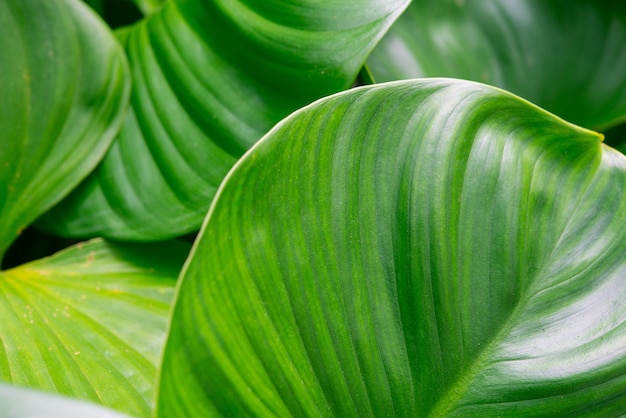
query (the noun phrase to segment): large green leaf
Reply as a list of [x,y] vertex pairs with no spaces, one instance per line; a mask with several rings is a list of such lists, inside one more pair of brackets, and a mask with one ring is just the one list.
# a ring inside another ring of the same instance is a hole
[[376,42],[407,4],[407,0],[363,0],[347,2],[308,0],[286,2],[279,0],[238,0],[220,1],[189,0],[166,3],[161,10],[121,33],[133,72],[132,110],[129,114],[122,132],[103,163],[91,178],[46,218],[45,228],[61,234],[78,236],[101,235],[123,239],[146,240],[175,236],[198,228],[222,179],[237,159],[279,120],[298,108],[320,97],[350,87],[364,61]]
[[480,84],[446,79],[430,79],[376,85],[325,98],[282,121],[239,162],[222,185],[184,271],[165,352],[157,409],[160,416],[517,416],[616,416],[626,410],[626,233],[626,157],[600,143],[601,136],[570,124],[506,92]]
[[121,124],[130,89],[127,64],[122,50],[111,33],[95,14],[79,1],[3,0],[0,4],[0,94],[0,248],[0,258],[19,233],[42,213],[62,198],[91,171],[102,157]]
[[0,280],[0,379],[19,385],[55,392],[101,403],[136,416],[150,416],[158,367],[164,342],[170,303],[179,271],[188,251],[188,245],[178,242],[139,245],[106,243],[100,239],[70,248],[53,256],[2,272]]
[[18,388],[5,384],[0,384],[0,406],[3,418],[121,418],[128,418],[127,416],[95,405],[84,402],[22,388]]
[[595,129],[604,129],[626,119],[626,3],[613,1],[565,0],[503,0],[481,1],[446,0],[416,0],[397,21],[369,58],[368,63],[377,82],[420,77],[454,77],[479,81],[505,88],[547,109],[572,122]]

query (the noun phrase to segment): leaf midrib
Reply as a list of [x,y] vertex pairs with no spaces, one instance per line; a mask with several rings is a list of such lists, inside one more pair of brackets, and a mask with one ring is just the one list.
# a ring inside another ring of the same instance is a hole
[[468,368],[458,375],[455,381],[435,405],[427,416],[430,418],[444,417],[449,416],[451,411],[458,405],[458,401],[462,398],[475,378],[490,364],[489,360],[506,335],[509,335],[513,328],[517,318],[521,318],[521,313],[530,298],[526,295],[518,301],[515,307],[507,319],[503,321],[499,331],[494,335],[486,346],[477,355]]

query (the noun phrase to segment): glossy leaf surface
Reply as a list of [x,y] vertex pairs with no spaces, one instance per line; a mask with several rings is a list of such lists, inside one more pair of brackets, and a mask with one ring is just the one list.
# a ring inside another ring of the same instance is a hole
[[120,126],[130,90],[128,67],[123,52],[110,31],[92,11],[80,1],[7,0],[0,2],[0,75],[0,125],[2,132],[0,143],[0,257],[20,232],[46,210],[61,199],[89,173],[103,156]]
[[517,94],[555,113],[571,122],[594,129],[604,129],[626,120],[626,4],[619,2],[576,0],[506,0],[484,1],[443,0],[419,0],[412,3],[373,52],[367,62],[378,82],[420,77],[454,77],[479,81],[498,86]]
[[12,383],[93,401],[124,411],[134,416],[150,416],[158,367],[165,336],[170,303],[179,271],[188,251],[188,245],[177,242],[137,245],[107,243],[99,239],[67,249],[53,256],[2,272],[0,280],[0,379]]
[[279,120],[298,108],[320,97],[349,87],[375,43],[408,3],[404,0],[363,0],[348,2],[301,0],[293,2],[275,1],[219,1],[189,0],[168,3],[156,13],[121,34],[133,71],[132,110],[118,139],[97,172],[47,218],[45,228],[67,235],[103,235],[122,239],[147,240],[174,236],[198,229],[217,187],[236,160]]
[[3,418],[114,418],[128,418],[127,416],[97,405],[32,390],[20,388],[5,384],[0,384],[0,406]]
[[166,348],[157,409],[159,416],[399,416],[616,416],[626,411],[626,233],[626,157],[600,143],[601,136],[568,123],[506,92],[480,84],[444,79],[430,79],[361,88],[317,102],[282,121],[241,160],[222,185],[185,269]]

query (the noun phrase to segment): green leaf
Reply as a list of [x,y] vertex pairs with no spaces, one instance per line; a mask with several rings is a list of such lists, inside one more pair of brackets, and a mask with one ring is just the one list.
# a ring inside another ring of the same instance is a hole
[[4,58],[0,60],[0,126],[3,130],[0,151],[0,259],[10,244],[24,228],[63,197],[89,173],[103,156],[120,126],[130,90],[127,63],[121,49],[109,30],[95,14],[79,1],[8,0],[0,2],[0,49]]
[[616,416],[626,411],[626,233],[626,157],[600,143],[601,136],[568,123],[500,89],[458,80],[426,79],[363,87],[322,100],[283,120],[237,164],[220,189],[183,273],[164,357],[157,409],[159,416],[400,416]]
[[286,1],[210,1],[190,0],[167,3],[156,13],[121,33],[133,72],[132,107],[120,136],[95,174],[43,221],[46,229],[65,235],[79,236],[102,235],[119,239],[148,240],[175,236],[198,229],[220,182],[237,159],[278,121],[296,109],[320,97],[350,87],[371,49],[407,4],[407,0],[364,0],[348,2],[310,0]]
[[144,15],[148,15],[157,11],[169,0],[132,0],[133,4],[134,2],[138,8]]
[[579,125],[602,130],[626,120],[626,4],[622,2],[596,1],[536,0],[516,1],[512,0],[477,1],[450,0],[425,0],[414,2],[398,20],[370,56],[368,63],[377,82],[422,77],[453,77],[479,81],[498,86],[517,94]]
[[19,388],[4,384],[0,384],[0,403],[3,418],[33,418],[37,417],[56,418],[123,418],[128,416],[95,405],[84,402],[22,388]]
[[178,274],[189,248],[187,244],[176,242],[152,244],[113,244],[98,239],[72,247],[48,258],[26,264],[0,273],[0,379],[15,384],[63,394],[100,403],[136,416],[151,416],[157,370],[165,337],[170,303]]

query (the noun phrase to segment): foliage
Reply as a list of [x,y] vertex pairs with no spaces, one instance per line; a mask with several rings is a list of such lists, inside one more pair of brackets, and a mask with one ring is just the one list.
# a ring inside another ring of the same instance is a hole
[[[476,2],[429,0],[290,1],[266,0],[10,0],[0,3],[0,50],[6,59],[0,60],[0,127],[0,255],[4,257],[0,287],[0,405],[9,416],[158,416],[620,416],[626,408],[626,233],[626,158],[601,140],[620,148],[626,119],[626,7],[615,2],[540,0]],[[30,255],[60,243],[60,252],[34,261]]]

